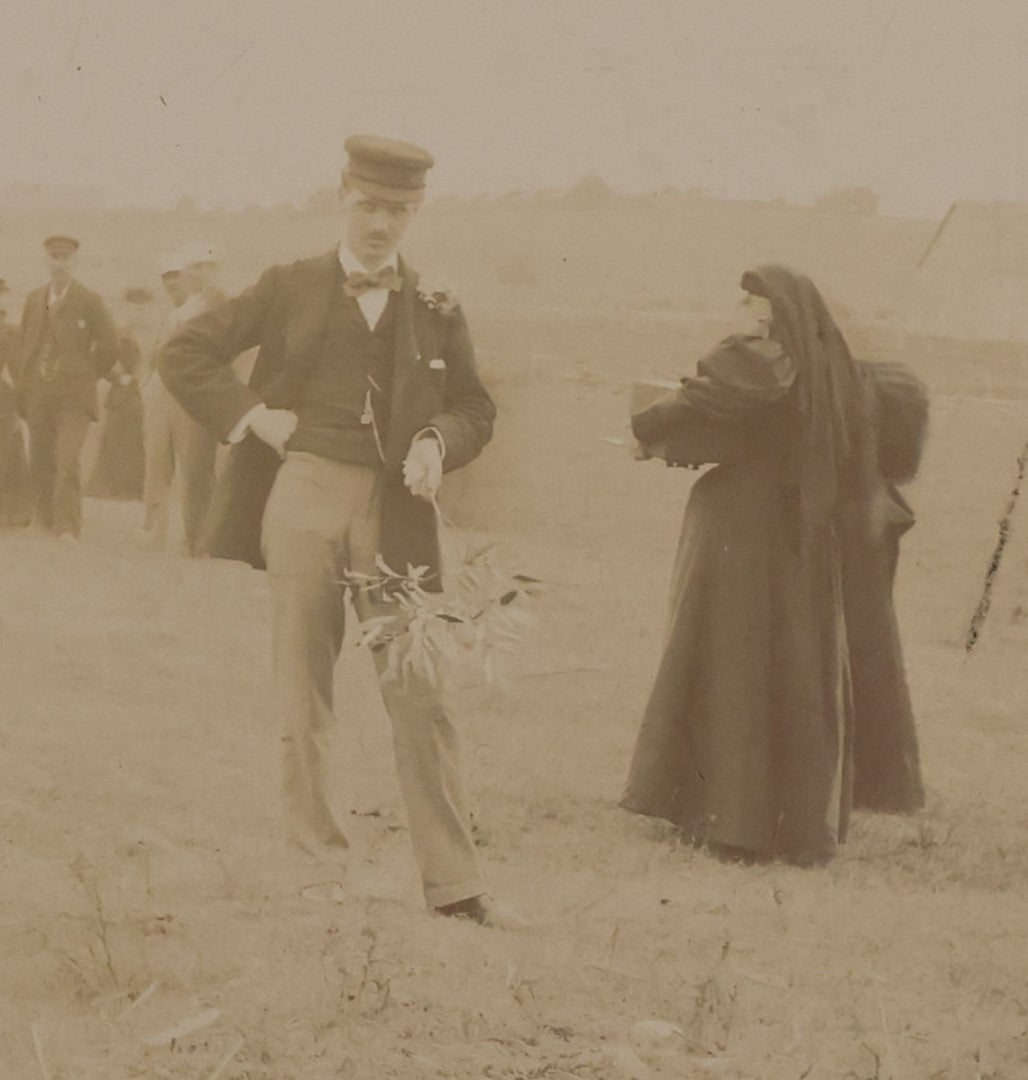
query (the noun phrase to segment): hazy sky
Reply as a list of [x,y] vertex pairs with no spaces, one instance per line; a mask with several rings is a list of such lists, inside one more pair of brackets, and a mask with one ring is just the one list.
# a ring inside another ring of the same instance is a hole
[[877,188],[887,211],[937,214],[956,198],[1028,199],[1028,0],[492,0],[163,0],[6,1],[0,7],[0,181],[94,185],[113,203],[166,204],[189,192],[203,203],[235,205],[303,200],[313,189],[335,183],[346,133],[367,131],[412,138],[435,153],[434,192],[469,194],[566,186],[586,174],[599,174],[621,191],[647,191],[667,185],[707,188],[718,195],[810,199],[833,186],[853,184]]

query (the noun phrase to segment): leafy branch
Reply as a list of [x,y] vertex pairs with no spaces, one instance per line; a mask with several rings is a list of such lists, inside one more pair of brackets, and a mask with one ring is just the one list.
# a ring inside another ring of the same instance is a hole
[[383,677],[408,686],[413,679],[439,688],[443,678],[463,672],[474,675],[491,686],[499,681],[498,665],[501,655],[515,653],[532,618],[528,603],[538,594],[543,584],[538,579],[502,567],[495,556],[495,543],[476,544],[464,539],[459,562],[449,573],[444,593],[432,593],[424,588],[428,567],[409,565],[403,574],[393,569],[379,556],[376,560],[377,574],[346,572],[343,582],[357,593],[367,594],[387,610],[364,621],[359,645],[373,651],[386,650],[388,659]]

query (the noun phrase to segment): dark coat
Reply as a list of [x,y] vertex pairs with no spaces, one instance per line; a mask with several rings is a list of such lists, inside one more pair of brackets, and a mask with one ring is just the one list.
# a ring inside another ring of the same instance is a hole
[[[672,465],[719,464],[698,480],[690,495],[678,551],[665,651],[640,732],[623,804],[626,808],[667,818],[700,839],[757,853],[826,854],[845,836],[850,807],[909,812],[924,804],[917,738],[892,595],[900,538],[915,518],[895,485],[911,479],[919,463],[927,416],[924,386],[898,365],[859,365],[879,468],[864,524],[842,515],[805,560],[796,549],[798,503],[789,465],[796,426],[794,392],[786,389],[787,373],[755,358],[749,363],[738,348],[700,364],[700,377],[633,418],[636,437]],[[839,824],[834,837],[824,824],[833,817]]]
[[[97,380],[107,375],[120,356],[116,329],[100,296],[73,279],[63,299],[49,315],[61,364],[52,386],[63,398],[77,401],[95,420],[98,414]],[[20,408],[24,405],[33,386],[36,359],[47,329],[49,284],[31,292],[26,300],[21,325],[21,348],[14,377]]]
[[854,806],[878,811],[909,812],[923,807],[925,800],[916,727],[904,666],[903,653],[893,599],[893,586],[898,563],[900,538],[915,523],[914,513],[895,485],[911,480],[918,468],[928,421],[928,398],[924,385],[899,364],[861,364],[876,435],[879,482],[873,495],[873,528],[867,532],[852,530],[845,535],[845,605],[856,719],[854,754]]
[[119,366],[123,374],[112,382],[105,404],[103,426],[96,462],[86,491],[92,497],[127,499],[141,499],[143,494],[144,467],[143,402],[137,378],[141,365],[141,350],[133,336],[126,334],[120,338]]
[[697,480],[688,499],[673,577],[670,616],[663,655],[639,733],[622,806],[680,824],[692,838],[761,855],[787,854],[798,859],[826,859],[845,836],[850,806],[853,711],[845,633],[839,544],[833,522],[801,544],[800,498],[794,465],[799,413],[795,365],[772,344],[732,338],[701,364],[697,378],[684,380],[682,389],[633,418],[633,432],[644,446],[663,445],[669,460],[679,464],[719,463]]
[[16,374],[20,355],[19,332],[7,322],[5,316],[0,313],[0,377],[5,376],[13,382]]
[[0,526],[27,525],[32,518],[32,504],[27,467],[25,446],[17,414],[14,390],[8,381],[10,368],[18,361],[18,333],[0,316]]
[[[333,296],[341,278],[335,249],[320,256],[271,268],[245,293],[182,325],[159,352],[158,369],[166,386],[192,416],[223,440],[252,407],[262,402],[271,408],[294,409],[319,357]],[[448,472],[474,459],[491,437],[496,408],[480,381],[465,319],[459,308],[444,309],[427,301],[417,290],[418,276],[401,262],[403,285],[397,297],[392,403],[383,467],[382,554],[388,564],[401,572],[409,565],[427,566],[438,576],[440,557],[435,512],[429,502],[411,495],[402,482],[402,464],[413,436],[425,427],[436,426],[446,443],[444,467]],[[263,566],[259,540],[264,506],[280,462],[275,450],[248,434],[231,452],[212,501],[208,546],[211,554]],[[230,365],[236,356],[256,346],[259,351],[247,386],[237,379]]]

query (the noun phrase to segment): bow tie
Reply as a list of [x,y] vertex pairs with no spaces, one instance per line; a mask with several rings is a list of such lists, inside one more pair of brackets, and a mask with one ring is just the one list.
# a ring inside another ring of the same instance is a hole
[[344,290],[347,295],[356,298],[371,290],[382,289],[399,292],[402,286],[402,280],[396,268],[386,266],[373,273],[356,272],[348,275],[344,284]]

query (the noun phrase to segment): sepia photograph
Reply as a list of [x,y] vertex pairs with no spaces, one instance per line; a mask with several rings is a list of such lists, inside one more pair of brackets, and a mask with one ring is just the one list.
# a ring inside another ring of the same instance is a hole
[[1022,0],[301,0],[7,0],[0,21],[0,1080],[1022,1080],[1028,1067],[1028,9]]

